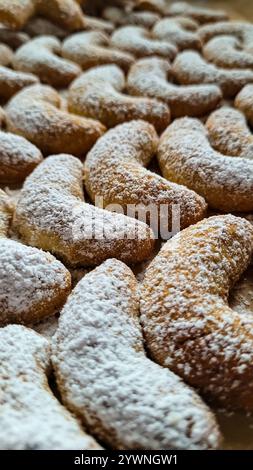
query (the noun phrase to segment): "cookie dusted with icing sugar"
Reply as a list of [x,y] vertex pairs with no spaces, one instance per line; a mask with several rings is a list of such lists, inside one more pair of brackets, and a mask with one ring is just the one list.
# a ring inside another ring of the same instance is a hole
[[242,112],[244,113],[247,119],[251,126],[253,125],[253,84],[248,84],[242,89],[236,97],[234,103],[236,108],[237,108]]
[[253,210],[253,201],[252,197],[253,183],[253,162],[242,154],[236,158],[232,156],[218,152],[212,147],[208,137],[208,130],[199,120],[191,118],[181,118],[173,122],[162,135],[158,149],[158,159],[161,170],[164,177],[179,184],[183,184],[203,196],[212,208],[228,212],[245,212]]
[[88,449],[93,450],[101,448],[91,436],[85,434],[77,420],[64,408],[53,394],[48,385],[48,378],[51,371],[49,342],[45,338],[31,330],[22,326],[10,325],[0,329],[0,367],[1,381],[0,385],[1,401],[1,414],[0,445],[2,450],[41,450]]
[[134,56],[130,53],[119,50],[117,47],[113,47],[110,43],[110,37],[102,31],[86,31],[74,34],[65,39],[62,46],[62,56],[65,58],[75,62],[81,66],[83,70],[96,66],[107,64],[116,64],[124,70],[127,70],[134,61]]
[[253,82],[253,71],[248,69],[240,69],[236,68],[228,69],[218,67],[215,65],[206,61],[198,52],[192,51],[185,51],[179,54],[178,54],[173,64],[172,71],[174,77],[180,85],[212,84],[219,86],[222,90],[224,98],[233,98],[246,84]]
[[26,324],[36,322],[52,314],[60,309],[64,303],[70,291],[71,285],[71,278],[70,274],[64,266],[50,254],[37,249],[26,246],[16,241],[7,238],[9,227],[11,223],[13,208],[6,194],[1,190],[0,195],[0,303],[0,326],[10,323],[22,323]]
[[155,24],[152,30],[153,36],[158,39],[162,40],[166,40],[175,45],[179,50],[188,49],[201,49],[201,42],[197,31],[198,23],[191,19],[187,17],[182,17],[178,17],[170,18],[163,18]]
[[14,227],[24,241],[29,244],[52,252],[62,259],[70,266],[94,266],[111,257],[115,257],[129,263],[136,263],[150,257],[153,251],[154,243],[154,235],[147,225],[124,215],[104,210],[84,202],[83,191],[83,165],[78,159],[70,155],[61,154],[51,156],[43,161],[26,180],[16,207],[14,218]]
[[67,87],[81,72],[81,68],[73,62],[59,57],[61,50],[61,44],[59,40],[52,36],[40,36],[29,41],[22,46],[17,50],[13,59],[13,66],[15,70],[24,72],[33,73],[39,77],[41,81],[56,87]]
[[86,152],[90,149],[95,142],[105,131],[105,127],[98,121],[74,115],[69,113],[62,109],[62,103],[60,95],[52,88],[46,85],[34,85],[26,88],[12,98],[8,103],[6,110],[7,129],[26,138],[35,145],[45,154],[67,152],[77,156],[84,156]]
[[167,105],[158,100],[146,97],[133,97],[123,93],[126,85],[124,74],[120,68],[115,65],[104,65],[106,66],[95,67],[89,70],[76,79],[70,86],[68,97],[68,107],[69,111],[80,115],[99,120],[107,127],[113,127],[121,123],[135,119],[142,119],[147,121],[154,125],[158,132],[164,130],[170,122],[170,111]]
[[64,404],[81,418],[86,427],[94,436],[114,449],[199,449],[216,448],[220,441],[220,435],[214,416],[194,391],[185,385],[176,375],[152,362],[146,357],[138,316],[139,305],[137,291],[137,282],[131,270],[117,259],[109,260],[87,275],[77,284],[61,314],[58,330],[52,340],[52,359],[58,385]]
[[173,82],[172,71],[170,64],[166,60],[156,57],[151,57],[138,60],[130,68],[127,79],[127,89],[130,94],[136,96],[146,96],[158,99],[169,105],[171,111],[172,117],[191,116],[202,116],[216,108],[222,99],[222,93],[219,87],[214,84],[204,84],[179,86]]
[[[136,209],[140,205],[148,208],[154,206],[158,211],[158,221],[170,230],[173,222],[173,205],[180,208],[179,222],[181,228],[185,227],[196,222],[205,216],[206,206],[205,200],[185,187],[174,184],[157,174],[146,169],[157,149],[158,139],[153,126],[141,120],[137,120],[120,125],[109,131],[96,143],[87,156],[85,163],[85,185],[90,197],[94,201],[97,195],[102,196],[105,207],[109,204],[120,204],[126,211],[130,204],[135,205]],[[164,216],[162,212],[161,206],[166,206],[168,212]],[[152,226],[152,215],[150,220]]]
[[147,11],[126,11],[120,8],[112,6],[108,6],[103,10],[102,15],[105,19],[109,21],[118,26],[120,26],[132,24],[142,26],[146,28],[152,27],[160,18],[159,14]]
[[112,35],[110,43],[113,46],[128,52],[132,54],[136,57],[140,57],[156,55],[166,58],[168,60],[172,60],[175,56],[177,52],[177,48],[175,45],[171,44],[165,40],[158,39],[153,36],[151,32],[144,28],[140,26],[124,26],[116,30]]
[[181,376],[186,382],[195,387],[205,396],[223,406],[238,409],[253,410],[252,392],[253,386],[252,374],[253,354],[253,327],[252,312],[241,315],[229,307],[227,301],[230,290],[246,269],[251,260],[253,248],[253,227],[247,220],[230,215],[211,217],[182,231],[165,244],[146,270],[141,291],[141,318],[148,352],[154,360]]

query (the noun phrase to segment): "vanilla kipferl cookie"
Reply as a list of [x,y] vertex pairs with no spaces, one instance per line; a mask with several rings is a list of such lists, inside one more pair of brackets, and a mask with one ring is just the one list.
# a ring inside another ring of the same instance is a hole
[[220,439],[218,428],[213,415],[193,390],[187,387],[176,375],[154,363],[146,357],[138,317],[138,307],[137,282],[131,270],[117,259],[109,260],[87,275],[78,283],[63,310],[59,322],[59,327],[52,341],[52,359],[58,385],[64,404],[81,418],[89,431],[100,440],[115,449],[197,449],[216,448]]
[[171,227],[173,215],[173,206],[180,206],[180,227],[185,227],[196,222],[205,216],[206,202],[193,191],[189,191],[186,187],[171,183],[155,173],[148,171],[145,167],[149,164],[157,149],[158,139],[153,126],[143,121],[139,120],[120,125],[109,131],[101,138],[97,142],[88,154],[85,163],[85,186],[93,202],[98,195],[103,197],[105,207],[109,204],[120,204],[127,211],[128,205],[140,205],[148,207],[155,206],[158,210],[161,219],[160,206],[165,205],[168,210],[165,221],[160,220],[160,224],[167,223]]
[[228,35],[224,35],[215,37],[208,42],[203,48],[203,54],[206,59],[211,62],[221,67],[228,68],[235,68],[242,69],[246,68],[253,69],[253,40],[252,43],[252,53],[242,50],[240,42],[236,37]]
[[217,209],[224,211],[241,211],[243,212],[252,211],[253,207],[252,191],[253,189],[253,162],[241,155],[236,158],[233,156],[223,154],[213,149],[209,141],[207,128],[197,119],[187,118],[182,118],[173,122],[162,135],[158,150],[158,159],[161,170],[164,177],[179,184],[183,184],[203,196],[211,207]]
[[253,135],[247,124],[245,115],[238,110],[228,106],[225,106],[210,114],[206,122],[206,127],[208,131],[209,139],[213,148],[218,151],[226,155],[251,159],[253,159]]
[[153,250],[154,241],[152,233],[146,224],[120,214],[109,212],[84,202],[82,181],[83,177],[83,167],[81,162],[76,158],[70,155],[59,154],[49,157],[40,164],[26,180],[16,207],[14,218],[14,228],[26,243],[52,252],[61,258],[69,265],[87,265],[93,266],[98,264],[110,257],[116,257],[128,263],[134,263],[149,257]]
[[244,113],[247,119],[252,126],[253,124],[253,85],[248,84],[244,87],[236,97],[235,101],[235,105],[240,111]]
[[173,16],[181,15],[186,16],[192,18],[202,24],[208,23],[219,22],[224,20],[228,20],[228,15],[225,11],[221,10],[215,10],[210,8],[191,5],[186,2],[177,1],[172,3],[169,7],[167,11],[168,14]]
[[134,56],[127,52],[122,51],[111,45],[109,36],[103,32],[99,31],[87,31],[74,34],[65,39],[62,46],[62,56],[77,63],[85,70],[91,67],[107,64],[116,64],[124,70],[128,70],[129,66],[134,62]]
[[10,323],[29,323],[34,322],[51,315],[62,307],[70,290],[71,284],[71,278],[70,274],[62,264],[51,255],[35,248],[26,246],[16,241],[7,238],[10,224],[12,218],[13,208],[7,195],[0,189],[0,303],[0,326]]
[[27,73],[15,71],[7,67],[0,65],[0,96],[1,100],[6,101],[25,87],[39,83],[37,76],[31,73]]
[[52,88],[46,85],[34,85],[26,88],[12,98],[9,102],[6,109],[7,119],[7,127],[9,131],[19,134],[31,141],[35,145],[39,147],[42,152],[46,154],[54,153],[60,153],[64,150],[74,155],[80,156],[84,155],[90,149],[100,135],[104,134],[105,128],[100,122],[71,114],[61,109],[61,99],[58,93]]
[[253,350],[253,326],[252,313],[243,316],[230,308],[227,301],[230,289],[244,272],[252,257],[253,245],[253,227],[247,220],[230,215],[211,217],[182,231],[166,243],[146,270],[141,292],[141,317],[147,349],[154,360],[178,374],[188,383],[198,389],[205,396],[227,407],[253,410],[252,391],[253,387],[252,372]]
[[156,39],[150,31],[140,26],[124,26],[116,30],[112,35],[110,44],[114,47],[121,49],[130,53],[137,57],[149,56],[156,55],[172,60],[175,56],[177,52],[177,47],[165,40]]
[[167,40],[171,43],[175,45],[179,50],[188,49],[201,49],[201,42],[198,33],[197,34],[198,23],[191,19],[186,17],[182,17],[178,16],[180,17],[170,18],[166,17],[157,22],[154,26],[152,30],[153,36],[158,39]]
[[[227,36],[233,36],[237,38],[239,42],[239,48],[243,50],[248,53],[252,53],[253,49],[253,27],[252,23],[243,22],[235,21],[231,21],[227,22],[218,22],[214,24],[208,24],[199,28],[198,32],[201,39],[203,43],[205,43],[216,36],[224,35]],[[218,50],[217,53],[218,54],[223,51]]]
[[118,26],[120,26],[132,24],[142,26],[146,28],[150,28],[160,19],[160,15],[156,13],[147,11],[126,11],[122,9],[115,6],[107,6],[102,13],[103,18],[109,21]]
[[[8,46],[0,42],[0,65],[3,66],[7,66],[11,65],[13,57],[13,53],[12,49]],[[1,38],[0,40],[1,42]]]
[[253,71],[246,69],[230,69],[220,68],[206,61],[198,52],[192,51],[185,51],[179,54],[178,54],[173,64],[172,71],[174,76],[178,83],[182,85],[204,84],[215,84],[221,87],[224,97],[232,98],[248,83],[253,82]]
[[81,68],[75,63],[57,56],[61,53],[61,43],[56,37],[50,36],[41,36],[26,43],[17,50],[13,59],[13,63],[14,69],[19,71],[33,73],[39,77],[42,82],[58,87],[65,87],[69,85],[69,83],[81,73]]
[[68,97],[68,107],[69,111],[87,117],[97,119],[108,127],[113,127],[121,123],[135,119],[143,119],[153,124],[160,133],[170,123],[170,111],[166,104],[154,99],[143,97],[132,97],[123,93],[126,85],[124,73],[117,65],[105,65],[105,66],[95,67],[89,70],[76,79],[70,86]]
[[127,87],[129,94],[137,96],[147,96],[152,98],[156,98],[163,101],[169,105],[173,117],[190,116],[201,116],[215,109],[222,99],[222,94],[220,88],[214,84],[206,85],[205,84],[180,86],[173,83],[171,67],[167,60],[156,57],[151,57],[138,60],[131,67],[127,79]]
[[0,41],[4,43],[10,47],[10,48],[15,50],[16,49],[22,45],[30,39],[29,35],[24,32],[16,31],[11,30],[7,28],[3,28],[3,24],[0,29]]
[[70,31],[81,29],[85,23],[81,8],[75,0],[1,0],[0,5],[0,22],[7,27],[14,29],[20,29],[36,13],[46,17],[66,29]]
[[0,329],[0,364],[1,382],[0,386],[1,402],[1,422],[0,435],[1,449],[8,450],[91,449],[101,449],[94,439],[83,431],[78,421],[64,408],[53,394],[48,384],[49,375],[51,371],[50,356],[50,346],[47,339],[28,328],[17,325],[11,325]]
[[15,134],[0,131],[0,183],[3,184],[10,185],[20,184],[33,170],[42,160],[42,155],[38,148],[36,147],[24,138]]

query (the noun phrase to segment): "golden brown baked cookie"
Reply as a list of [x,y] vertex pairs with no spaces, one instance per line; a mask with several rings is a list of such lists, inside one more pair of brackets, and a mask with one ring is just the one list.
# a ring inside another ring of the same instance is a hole
[[244,87],[236,97],[235,101],[235,105],[238,109],[244,113],[247,119],[252,126],[253,124],[253,85],[248,84]]
[[53,364],[62,399],[65,404],[82,419],[85,425],[97,438],[114,449],[197,449],[216,448],[220,440],[219,431],[213,415],[193,390],[188,387],[174,374],[151,361],[146,357],[138,317],[139,306],[136,280],[130,269],[118,260],[108,260],[81,280],[74,290],[61,314],[58,330],[53,338]]
[[0,22],[7,27],[15,29],[19,29],[36,13],[45,17],[60,25],[62,27],[70,31],[74,31],[82,28],[85,23],[81,8],[75,0],[1,0],[0,5]]
[[1,448],[5,450],[32,450],[95,449],[101,449],[94,439],[83,431],[78,421],[64,408],[53,394],[48,384],[49,376],[51,372],[50,353],[50,344],[45,338],[28,328],[16,325],[10,325],[0,329],[0,363],[1,383],[0,387],[1,399],[1,423],[0,434]]
[[253,353],[252,314],[242,316],[229,307],[227,301],[229,291],[245,270],[251,259],[253,248],[253,229],[250,223],[244,219],[230,215],[211,217],[182,231],[166,243],[146,271],[141,293],[141,321],[143,325],[146,343],[149,353],[155,361],[177,373],[188,383],[196,387],[207,397],[227,407],[253,410],[253,390],[252,369]]
[[132,54],[122,51],[110,45],[110,37],[101,31],[88,31],[86,32],[77,33],[68,37],[63,43],[62,50],[62,56],[75,62],[81,66],[83,70],[85,70],[91,67],[107,64],[116,64],[124,70],[128,70],[129,66],[134,62],[134,58]]
[[29,40],[31,38],[25,32],[15,31],[11,31],[13,30],[4,27],[0,27],[0,41],[8,45],[10,48],[15,50]]
[[165,129],[170,122],[170,111],[167,105],[155,99],[143,97],[133,97],[123,93],[126,86],[125,77],[121,69],[115,65],[103,65],[105,66],[95,67],[89,70],[76,79],[70,86],[68,97],[68,107],[69,111],[80,115],[99,120],[109,128],[121,123],[135,119],[143,119],[153,124],[159,133]]
[[214,149],[226,155],[238,157],[242,157],[246,159],[253,159],[253,135],[247,124],[245,116],[240,111],[228,106],[223,106],[223,107],[212,113],[206,121],[206,126],[211,144]]
[[173,117],[190,116],[202,116],[216,108],[222,98],[222,94],[220,88],[213,84],[204,84],[180,86],[173,83],[171,68],[170,64],[164,59],[156,57],[151,57],[138,60],[130,68],[127,80],[127,87],[129,94],[137,96],[146,96],[164,101],[169,106]]
[[71,114],[61,109],[61,100],[59,94],[51,87],[44,85],[35,85],[26,88],[16,95],[10,100],[6,109],[7,117],[7,127],[9,131],[19,134],[31,141],[34,145],[38,146],[44,154],[56,153],[60,153],[65,150],[74,155],[80,156],[84,155],[104,132],[105,128],[100,122]]
[[206,61],[201,55],[194,51],[184,51],[177,56],[174,62],[172,71],[178,83],[182,85],[204,84],[215,84],[221,87],[224,97],[233,97],[248,83],[253,82],[253,70],[244,69],[228,69],[220,68]]
[[33,73],[39,77],[41,81],[56,87],[65,87],[69,85],[69,83],[81,73],[81,68],[75,63],[57,56],[61,53],[61,43],[56,37],[50,36],[41,36],[26,43],[17,50],[13,59],[13,68],[19,71]]
[[[126,212],[132,204],[137,211],[140,206],[148,208],[155,207],[158,212],[157,217],[162,230],[164,225],[170,229],[173,221],[173,207],[177,207],[180,212],[179,225],[181,229],[196,222],[205,216],[206,206],[205,200],[185,187],[174,184],[155,173],[149,171],[145,168],[149,163],[157,149],[157,136],[153,127],[148,123],[138,120],[120,125],[109,131],[101,138],[97,142],[87,156],[85,163],[85,186],[93,202],[98,195],[103,197],[105,207],[109,204],[120,204]],[[165,216],[162,211],[162,206],[166,207],[168,211]],[[136,216],[134,209],[132,216]],[[150,223],[154,222],[151,217]]]
[[175,56],[177,52],[177,47],[170,43],[165,40],[156,39],[151,32],[144,28],[140,26],[133,26],[124,26],[118,29],[112,34],[110,43],[113,47],[121,49],[132,54],[137,57],[140,57],[156,55],[172,60]]
[[[253,54],[246,50],[242,50],[240,42],[236,37],[228,35],[223,35],[212,38],[203,48],[203,54],[206,59],[220,67],[231,69],[231,68],[244,69],[246,68],[253,69]],[[252,52],[253,50],[253,40],[252,42]]]
[[13,208],[7,195],[0,189],[0,303],[0,326],[10,323],[29,323],[38,321],[43,318],[51,315],[62,307],[71,288],[71,278],[70,274],[64,266],[50,254],[36,248],[28,247],[16,241],[7,238],[8,232],[12,217]]
[[[216,36],[225,35],[233,36],[237,38],[240,44],[240,49],[244,49],[245,52],[252,53],[253,49],[253,27],[252,23],[243,22],[237,21],[231,21],[227,22],[218,22],[214,24],[208,24],[199,28],[198,32],[203,43],[205,43]],[[223,51],[217,51],[218,54]]]
[[24,180],[43,159],[42,155],[38,148],[36,147],[23,137],[10,133],[0,131],[0,184],[11,185],[18,185]]
[[198,33],[197,34],[198,23],[191,19],[187,17],[180,17],[169,18],[167,17],[163,18],[155,24],[152,30],[153,36],[158,39],[162,40],[166,40],[175,45],[179,50],[190,49],[201,49],[201,42]]
[[240,211],[245,212],[253,210],[253,201],[252,197],[253,185],[253,161],[243,157],[243,155],[236,157],[228,155],[224,155],[214,150],[209,142],[207,129],[199,120],[190,118],[182,118],[173,122],[162,135],[158,151],[158,161],[164,177],[179,184],[183,184],[203,196],[211,207],[217,209],[229,212]]
[[71,266],[83,265],[92,266],[99,264],[109,257],[115,257],[129,263],[135,263],[149,257],[152,253],[154,244],[153,235],[148,226],[129,217],[98,208],[84,202],[82,181],[83,177],[83,168],[81,162],[73,156],[61,154],[49,157],[40,164],[27,179],[23,187],[16,209],[14,217],[14,228],[26,243],[53,252]]
[[167,11],[168,14],[174,16],[181,15],[186,16],[192,18],[197,21],[201,24],[224,21],[224,20],[228,20],[228,15],[226,11],[222,10],[216,10],[211,8],[192,5],[187,2],[176,1],[172,3],[169,7]]
[[12,49],[8,46],[2,43],[0,43],[0,65],[3,66],[7,66],[11,65],[13,57],[13,53]]

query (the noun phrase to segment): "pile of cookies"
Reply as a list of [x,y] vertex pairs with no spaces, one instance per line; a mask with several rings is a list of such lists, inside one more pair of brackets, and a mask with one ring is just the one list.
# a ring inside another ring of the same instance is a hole
[[[226,13],[180,1],[156,0],[92,2],[76,0],[0,0],[0,240],[0,449],[216,449],[222,447],[222,434],[212,409],[217,406],[246,413],[253,411],[253,304],[251,263],[253,252],[253,94],[253,25],[247,22],[231,21]],[[164,225],[171,235],[164,236]],[[142,208],[146,218],[139,217]]]

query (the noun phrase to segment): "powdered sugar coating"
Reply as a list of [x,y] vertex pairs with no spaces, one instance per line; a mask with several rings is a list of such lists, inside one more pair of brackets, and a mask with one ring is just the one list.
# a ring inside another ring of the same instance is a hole
[[91,67],[107,64],[115,64],[124,69],[127,70],[134,60],[133,55],[126,52],[121,51],[116,47],[112,47],[110,44],[110,39],[108,35],[100,31],[89,31],[85,32],[77,33],[68,37],[63,43],[62,50],[62,56],[77,63],[85,70]]
[[181,382],[177,376],[153,363],[145,355],[142,337],[138,320],[138,307],[137,284],[132,272],[123,264],[117,260],[108,260],[81,280],[74,290],[63,310],[59,322],[59,327],[52,341],[53,354],[52,358],[58,384],[64,403],[81,417],[87,427],[100,439],[111,447],[121,449],[194,449],[215,448],[219,442],[219,434],[214,418],[208,409],[195,393]]
[[78,422],[73,417],[57,400],[53,395],[47,382],[47,378],[50,372],[50,350],[48,341],[37,333],[25,327],[13,325],[0,329],[0,369],[1,379],[0,383],[1,399],[1,414],[0,445],[3,450],[74,449],[100,449],[99,445],[89,436],[83,432]]
[[253,159],[253,135],[247,124],[245,117],[240,111],[228,106],[223,106],[223,107],[212,113],[206,121],[206,126],[211,144],[216,150],[226,155],[237,157],[241,157],[249,159]]
[[252,126],[253,124],[253,85],[248,84],[239,93],[236,97],[234,103],[236,108],[237,108],[242,112],[244,113],[247,119]]
[[157,136],[153,126],[143,121],[132,121],[118,126],[104,135],[91,150],[87,156],[85,164],[85,182],[86,188],[92,200],[97,196],[103,196],[105,206],[109,204],[121,204],[126,211],[127,205],[134,204],[137,208],[138,204],[146,206],[153,205],[157,208],[160,216],[160,206],[164,204],[168,209],[167,220],[159,222],[167,225],[169,218],[169,227],[171,226],[172,210],[175,204],[180,205],[180,226],[184,227],[201,219],[205,215],[206,207],[205,201],[195,193],[182,186],[176,185],[145,168],[151,160],[157,148]]
[[148,30],[140,26],[124,26],[119,28],[112,34],[110,44],[114,47],[127,51],[133,54],[134,56],[139,57],[157,55],[169,59],[173,59],[177,53],[177,49],[175,45],[171,44],[164,40],[160,40],[155,38]]
[[163,18],[155,24],[152,30],[153,36],[158,39],[167,40],[171,43],[176,45],[179,50],[188,49],[201,49],[201,42],[197,32],[196,31],[199,24],[187,17],[180,17],[170,18],[167,17]]
[[83,156],[91,147],[97,139],[106,129],[100,122],[71,114],[61,108],[61,99],[59,94],[51,87],[44,85],[36,85],[26,88],[12,98],[9,102],[6,109],[7,115],[7,124],[8,130],[21,135],[29,140],[43,151],[44,154],[67,152],[79,156]]
[[147,11],[126,11],[117,7],[113,6],[108,6],[103,10],[102,15],[105,19],[110,21],[116,25],[120,26],[128,24],[133,24],[142,26],[148,28],[152,27],[157,20],[161,19],[159,15],[155,13]]
[[215,84],[221,87],[224,97],[232,97],[236,95],[245,84],[253,82],[253,70],[244,69],[225,69],[219,68],[213,64],[209,63],[196,52],[194,51],[184,51],[177,56],[173,64],[173,69],[172,69],[174,76],[179,83],[185,85],[206,83]]
[[202,42],[206,42],[216,36],[223,35],[235,36],[240,42],[240,46],[243,47],[246,52],[252,53],[253,49],[253,26],[251,23],[236,21],[230,21],[228,22],[218,22],[215,24],[208,24],[199,28],[198,32],[201,38]]
[[252,410],[253,406],[252,394],[253,384],[252,376],[253,344],[252,328],[253,324],[252,314],[242,316],[229,308],[227,301],[229,290],[245,270],[251,259],[253,247],[253,229],[250,223],[244,219],[229,215],[208,218],[182,231],[165,244],[156,257],[147,268],[141,292],[141,319],[149,352],[156,361],[177,373],[188,383],[197,387],[203,394],[227,407]]
[[128,262],[137,262],[147,258],[151,254],[153,247],[153,234],[145,224],[119,214],[110,212],[84,203],[82,182],[83,170],[81,162],[73,156],[62,154],[49,157],[40,164],[27,179],[23,187],[16,209],[14,220],[14,226],[25,241],[30,244],[52,252],[63,259],[70,265],[97,265],[107,258],[113,256]]
[[127,88],[130,94],[150,97],[159,99],[167,103],[170,106],[172,117],[178,117],[186,115],[195,116],[200,116],[205,114],[216,108],[222,97],[222,93],[218,86],[214,85],[195,85],[179,86],[173,83],[171,67],[166,60],[156,57],[139,59],[131,66],[127,80]]
[[[7,66],[11,64],[13,56],[13,52],[7,45],[0,43],[0,64],[3,66]],[[0,39],[1,41],[1,37]]]
[[7,100],[13,96],[14,94],[18,92],[25,87],[38,83],[38,78],[34,74],[15,71],[7,67],[0,66],[0,97],[5,100]]
[[97,119],[108,127],[113,127],[118,124],[135,119],[143,119],[153,124],[160,133],[170,123],[170,111],[166,105],[157,100],[143,97],[139,98],[134,98],[123,93],[125,86],[125,78],[123,73],[119,67],[115,65],[104,65],[106,66],[95,67],[89,70],[76,79],[71,85],[68,98],[68,107],[70,111],[78,114],[92,118]]
[[170,180],[179,184],[183,184],[205,197],[209,205],[214,208],[226,211],[240,211],[244,212],[253,210],[252,189],[253,191],[253,162],[241,156],[237,158],[219,153],[212,148],[208,139],[208,134],[206,129],[202,123],[196,119],[188,118],[182,118],[173,122],[167,129],[162,136],[158,150],[158,159],[163,175]]
[[59,40],[53,36],[41,36],[27,42],[17,50],[13,59],[13,65],[16,70],[37,74],[36,75],[40,78],[42,82],[58,87],[64,87],[69,85],[69,83],[81,73],[81,68],[76,64],[68,60],[62,58],[58,56],[61,51],[61,45]]
[[192,5],[186,2],[177,1],[172,3],[166,12],[171,15],[181,15],[188,16],[192,18],[202,24],[222,21],[228,19],[228,15],[225,11],[221,10],[216,10],[209,8]]
[[[253,69],[253,54],[249,52],[244,51],[238,38],[231,36],[225,35],[221,35],[210,40],[203,48],[203,54],[206,59],[211,62],[221,67],[230,68],[246,68]],[[253,51],[253,40],[252,42],[252,53]]]
[[5,184],[16,184],[22,182],[28,175],[42,160],[42,155],[38,148],[22,137],[14,134],[0,131],[0,183]]

